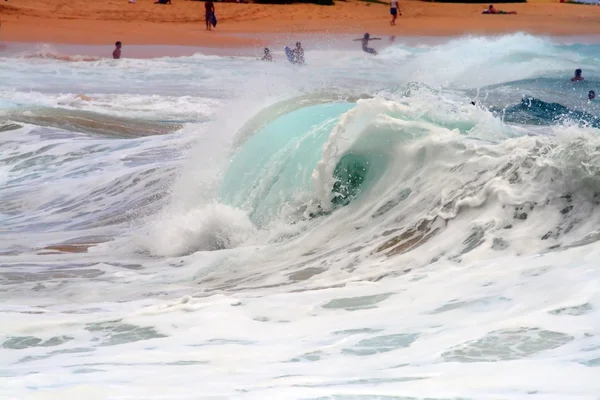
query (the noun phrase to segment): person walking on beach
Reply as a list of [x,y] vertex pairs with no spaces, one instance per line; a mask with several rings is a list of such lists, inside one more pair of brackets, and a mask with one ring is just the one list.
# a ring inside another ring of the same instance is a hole
[[115,44],[115,48],[112,54],[114,59],[120,59],[121,55],[121,51],[122,43],[119,41],[118,40]]
[[205,3],[205,13],[206,25],[206,29],[210,31],[211,30],[211,26],[213,22],[215,14],[215,9],[214,4],[212,0],[207,0]]
[[353,41],[361,41],[362,43],[362,50],[367,53],[375,55],[377,55],[377,53],[373,48],[369,48],[367,43],[371,40],[381,40],[381,38],[371,38],[369,33],[365,33],[362,39],[356,39]]
[[397,16],[401,14],[398,7],[398,0],[390,0],[390,14],[392,15],[392,19],[390,23],[390,25],[395,26],[396,24],[396,20]]
[[578,69],[575,70],[575,75],[571,80],[571,82],[576,82],[585,80],[584,79],[584,77],[582,75],[582,70],[578,68]]

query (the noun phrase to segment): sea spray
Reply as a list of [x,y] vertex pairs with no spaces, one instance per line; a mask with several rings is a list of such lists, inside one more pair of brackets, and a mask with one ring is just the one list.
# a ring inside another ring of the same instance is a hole
[[[398,398],[535,399],[593,398],[600,390],[597,371],[600,360],[599,319],[597,130],[575,120],[542,120],[535,126],[503,117],[525,95],[597,116],[597,104],[587,102],[587,92],[598,82],[597,46],[564,46],[544,38],[520,34],[494,37],[462,37],[409,46],[400,38],[374,58],[356,51],[306,48],[307,65],[292,69],[275,48],[273,64],[243,57],[195,56],[71,63],[50,59],[0,57],[0,92],[3,124],[12,124],[5,110],[18,117],[37,107],[74,119],[85,111],[92,121],[125,118],[141,128],[135,138],[112,136],[84,128],[77,132],[34,118],[0,134],[1,303],[0,397],[23,398],[121,397],[187,399],[207,393],[222,398],[361,399]],[[167,121],[184,125],[176,133],[149,136],[141,127]],[[568,81],[574,68],[583,68],[586,81],[575,86]],[[268,137],[261,136],[280,121],[295,117]],[[343,200],[326,209],[341,191]],[[82,91],[91,101],[76,100]]]

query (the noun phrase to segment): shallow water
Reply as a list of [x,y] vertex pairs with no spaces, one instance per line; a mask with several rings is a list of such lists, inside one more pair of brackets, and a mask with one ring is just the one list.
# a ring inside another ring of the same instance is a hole
[[[592,118],[600,116],[597,103],[587,101],[587,91],[600,89],[600,45],[557,42],[518,33],[510,36],[454,38],[441,42],[384,40],[377,58],[348,47],[306,42],[306,66],[291,66],[275,48],[275,63],[263,63],[248,55],[204,55],[83,62],[58,61],[36,50],[32,59],[17,51],[0,60],[0,398],[279,399],[597,399],[600,350],[598,245],[600,141]],[[569,84],[573,69],[582,67],[586,82]],[[572,112],[556,116],[550,103],[559,103]],[[519,106],[523,97],[539,99],[535,108]]]

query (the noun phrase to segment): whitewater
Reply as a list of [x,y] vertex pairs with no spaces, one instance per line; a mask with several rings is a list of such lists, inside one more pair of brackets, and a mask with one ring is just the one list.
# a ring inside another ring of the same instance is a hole
[[[256,55],[213,55],[201,52],[188,56],[92,61],[61,61],[52,57],[52,46],[0,56],[0,399],[102,399],[509,400],[600,400],[600,148],[598,100],[588,101],[588,90],[600,91],[600,46],[518,34],[493,37],[461,37],[434,42],[382,38],[376,58],[334,40],[305,46],[306,66],[293,66],[284,59],[283,45],[273,49],[275,62],[261,62]],[[584,83],[571,84],[574,69],[583,68]]]

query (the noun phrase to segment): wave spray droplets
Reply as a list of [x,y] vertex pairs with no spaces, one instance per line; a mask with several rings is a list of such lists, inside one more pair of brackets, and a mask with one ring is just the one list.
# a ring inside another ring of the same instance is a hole
[[[600,143],[595,121],[600,111],[587,97],[598,81],[598,45],[561,45],[525,34],[490,38],[461,38],[438,44],[410,46],[397,43],[370,58],[357,51],[306,49],[306,66],[294,69],[284,62],[265,63],[240,57],[202,56],[133,60],[64,63],[50,59],[0,58],[0,143],[1,299],[0,396],[48,398],[121,397],[189,399],[204,395],[245,399],[536,399],[593,398],[600,390],[597,377],[600,357],[598,244]],[[582,67],[587,80],[576,86],[567,81],[575,68]],[[83,91],[91,101],[76,98]]]

